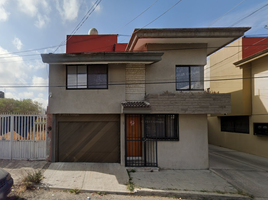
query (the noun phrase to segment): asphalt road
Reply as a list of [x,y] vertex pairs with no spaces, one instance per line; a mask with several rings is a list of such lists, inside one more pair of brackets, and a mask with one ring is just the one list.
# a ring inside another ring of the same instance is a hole
[[214,146],[210,146],[209,149],[210,169],[226,180],[240,191],[254,196],[254,199],[261,200],[268,200],[268,159],[263,158],[223,148]]

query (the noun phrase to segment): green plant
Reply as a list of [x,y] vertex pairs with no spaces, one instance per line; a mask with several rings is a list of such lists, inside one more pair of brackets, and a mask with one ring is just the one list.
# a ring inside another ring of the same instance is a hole
[[100,195],[107,195],[105,194],[107,193],[103,192],[98,191],[97,194]]
[[76,188],[77,189],[73,189],[69,190],[70,193],[79,194],[81,191],[80,190]]
[[31,173],[28,173],[26,177],[24,177],[24,179],[22,181],[23,183],[26,187],[26,189],[31,189],[34,185],[35,184],[39,184],[42,180],[44,178],[40,169],[39,171]]
[[136,171],[132,169],[132,170],[129,171],[128,169],[127,172],[129,177],[129,181],[127,185],[127,189],[131,191],[132,193],[134,191],[135,187],[134,183],[132,182],[132,178],[130,174],[132,171]]
[[127,189],[132,192],[134,191],[135,187],[134,183],[132,181],[129,181],[128,185],[127,183]]

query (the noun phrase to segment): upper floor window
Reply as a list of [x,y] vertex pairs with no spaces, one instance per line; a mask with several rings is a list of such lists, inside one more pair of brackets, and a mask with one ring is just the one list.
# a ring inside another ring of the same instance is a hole
[[70,89],[78,88],[81,89],[107,89],[108,87],[108,66],[106,65],[68,65],[66,66],[67,74],[67,88]]
[[204,90],[204,67],[202,66],[176,66],[176,90]]

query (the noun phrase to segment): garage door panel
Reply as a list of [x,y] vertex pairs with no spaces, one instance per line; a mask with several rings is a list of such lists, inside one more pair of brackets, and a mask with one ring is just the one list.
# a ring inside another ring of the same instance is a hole
[[[97,121],[91,122],[58,122],[59,132],[59,161],[68,162],[120,162],[120,141],[119,137],[120,127],[119,121],[107,121],[101,122]],[[113,115],[113,119],[115,118]]]

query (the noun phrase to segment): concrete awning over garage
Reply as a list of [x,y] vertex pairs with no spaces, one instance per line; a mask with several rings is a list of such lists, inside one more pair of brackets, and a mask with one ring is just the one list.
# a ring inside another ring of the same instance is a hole
[[[207,56],[208,56],[221,48],[242,36],[243,36],[246,31],[250,29],[249,27],[233,27],[231,28],[192,28],[158,29],[135,29],[131,37],[126,49],[127,52],[131,52],[144,51],[146,48],[146,44],[203,44],[207,44]],[[160,49],[160,51],[165,51],[165,49]]]

